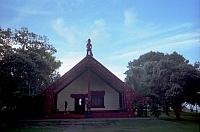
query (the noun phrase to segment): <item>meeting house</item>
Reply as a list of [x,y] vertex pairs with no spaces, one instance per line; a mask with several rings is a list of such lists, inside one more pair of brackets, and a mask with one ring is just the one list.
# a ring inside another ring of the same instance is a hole
[[91,40],[89,38],[86,46],[87,50],[86,56],[77,64],[62,76],[46,88],[43,93],[44,103],[44,110],[48,117],[51,118],[93,118],[104,117],[102,118],[111,117],[115,117],[113,118],[122,117],[133,117],[133,107],[134,91],[133,89],[129,87],[109,70],[93,57]]

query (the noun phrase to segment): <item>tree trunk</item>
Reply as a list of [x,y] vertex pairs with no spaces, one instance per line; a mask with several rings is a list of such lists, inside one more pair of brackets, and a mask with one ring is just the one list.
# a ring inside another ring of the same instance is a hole
[[169,107],[166,107],[165,110],[166,115],[169,116]]
[[169,116],[169,105],[165,104],[163,108],[166,115]]
[[181,107],[177,107],[177,106],[173,108],[176,118],[176,119],[180,120],[181,119],[180,115],[181,109]]

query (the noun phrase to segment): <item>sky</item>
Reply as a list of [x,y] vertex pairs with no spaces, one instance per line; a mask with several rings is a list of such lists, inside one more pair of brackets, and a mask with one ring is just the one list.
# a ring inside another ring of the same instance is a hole
[[127,69],[128,62],[138,58],[139,56],[151,51],[157,51],[170,54],[175,51],[182,55],[192,63],[196,61],[200,61],[200,0],[38,0],[0,0],[0,26],[3,28],[7,28],[18,29],[22,27],[27,27],[30,31],[39,35],[43,35],[47,36],[52,44],[57,50],[56,57],[63,62],[59,70],[60,74],[62,75],[70,69],[86,56],[86,43],[88,38],[91,38],[93,46],[93,53],[95,58],[123,81],[125,77],[124,73]]

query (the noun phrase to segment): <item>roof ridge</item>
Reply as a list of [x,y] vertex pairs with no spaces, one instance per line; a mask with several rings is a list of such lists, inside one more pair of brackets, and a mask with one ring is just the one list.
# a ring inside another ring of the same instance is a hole
[[88,55],[87,56],[83,58],[83,59],[67,72],[57,80],[47,87],[51,89],[56,93],[60,91],[72,82],[78,76],[84,72],[88,69],[92,70],[94,72],[100,77],[107,83],[113,87],[114,87],[119,91],[123,91],[124,88],[131,88],[121,80],[114,74],[108,69],[93,57]]

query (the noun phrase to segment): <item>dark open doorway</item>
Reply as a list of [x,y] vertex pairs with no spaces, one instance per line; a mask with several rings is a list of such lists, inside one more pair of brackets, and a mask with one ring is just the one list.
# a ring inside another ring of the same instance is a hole
[[75,98],[75,113],[80,114],[84,114],[85,110],[85,98]]

